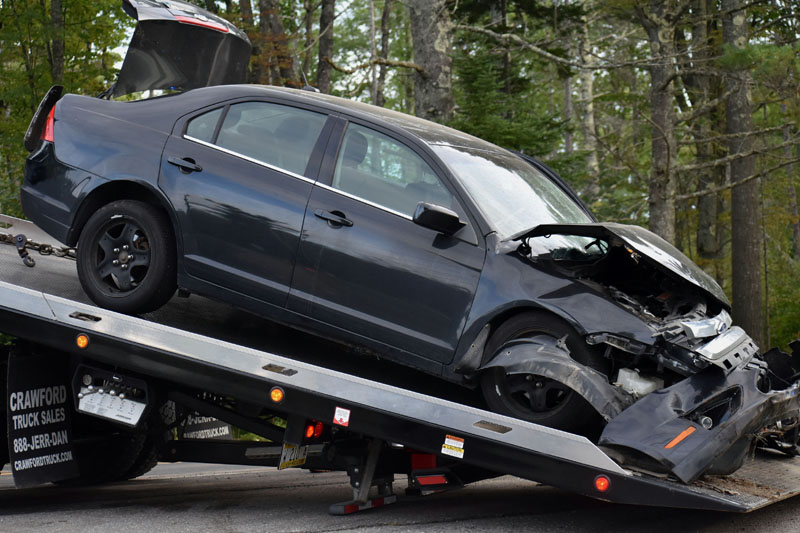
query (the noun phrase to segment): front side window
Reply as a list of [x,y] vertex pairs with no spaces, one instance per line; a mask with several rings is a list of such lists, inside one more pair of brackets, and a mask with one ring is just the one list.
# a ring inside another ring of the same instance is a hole
[[[300,175],[304,174],[313,150],[327,117],[322,114],[292,107],[264,102],[245,102],[230,105],[216,139],[212,141],[207,137],[209,129],[213,132],[217,121],[213,116],[222,110],[214,110],[193,119],[187,126],[187,136],[209,142],[236,153],[269,165]],[[209,128],[209,123],[213,123],[214,127]]]
[[332,186],[337,189],[402,214],[412,216],[419,202],[426,202],[454,209],[453,197],[426,162],[420,156],[403,144],[381,133],[353,123],[348,126],[337,161]]

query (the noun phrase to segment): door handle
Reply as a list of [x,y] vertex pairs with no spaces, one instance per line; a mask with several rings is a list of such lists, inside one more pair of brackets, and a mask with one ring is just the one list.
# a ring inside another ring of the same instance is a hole
[[203,170],[201,166],[196,164],[191,158],[180,159],[176,157],[170,157],[166,160],[170,163],[180,168],[182,172],[186,173],[193,172],[199,172]]
[[314,215],[317,217],[327,221],[331,224],[340,226],[344,226],[349,227],[353,226],[353,222],[345,217],[343,213],[336,211],[332,212],[324,211],[320,209],[314,210]]

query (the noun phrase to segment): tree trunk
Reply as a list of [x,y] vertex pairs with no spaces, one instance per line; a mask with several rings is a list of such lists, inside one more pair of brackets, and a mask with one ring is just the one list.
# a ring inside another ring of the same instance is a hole
[[[692,0],[693,21],[691,35],[691,63],[687,62],[686,69],[701,69],[710,64],[719,51],[709,34],[709,26],[714,8],[710,0]],[[716,259],[720,256],[721,244],[719,225],[719,213],[720,203],[717,193],[700,196],[697,200],[698,221],[696,235],[696,249],[699,257],[706,259]],[[709,76],[701,72],[681,75],[693,110],[719,96],[719,87]],[[723,156],[715,147],[716,143],[705,141],[715,133],[713,115],[709,117],[700,117],[691,124],[692,135],[698,141],[695,145],[697,163],[702,164]],[[721,184],[724,177],[724,167],[712,167],[706,169],[702,169],[688,179],[696,177],[695,190],[703,190]]]
[[[789,203],[790,225],[792,229],[792,239],[791,256],[794,260],[800,257],[800,215],[798,207],[798,199],[794,175],[795,165],[791,164],[787,166],[786,171],[788,178],[788,193]],[[783,129],[783,137],[785,143],[791,138],[791,132],[792,126],[787,124]],[[784,156],[787,160],[791,160],[793,151],[792,146],[787,146],[784,150]],[[782,112],[785,116],[787,112],[787,106],[784,102],[781,107]]]
[[453,24],[451,20],[447,0],[408,0],[407,5],[409,10],[414,62],[422,67],[423,73],[415,72],[414,86],[415,104],[415,112],[417,116],[439,122],[447,122],[452,119],[454,106],[452,83],[452,60],[451,56]]
[[376,104],[377,98],[377,86],[378,82],[377,75],[377,66],[375,62],[377,55],[376,26],[375,28],[375,11],[374,0],[369,0],[369,7],[370,29],[369,39],[370,45],[370,59],[372,62],[370,66],[370,99],[372,104]]
[[[382,13],[381,22],[381,47],[380,54],[382,58],[389,58],[389,36],[390,28],[389,28],[391,12],[392,0],[385,0]],[[381,64],[380,66],[377,85],[375,104],[381,107],[385,107],[385,93],[384,95],[386,76],[389,66]]]
[[65,49],[64,36],[64,24],[62,6],[61,0],[51,0],[51,7],[52,41],[52,55],[50,63],[52,80],[52,84],[64,84],[64,70],[65,64],[64,53]]
[[239,4],[240,8],[242,23],[242,29],[244,30],[251,42],[252,48],[250,67],[248,78],[248,83],[260,83],[261,79],[262,65],[260,59],[260,46],[262,38],[257,32],[255,28],[251,0],[240,0]]
[[[764,325],[762,285],[762,246],[760,188],[760,177],[734,187],[731,194],[733,318],[754,340],[760,347],[765,348],[763,331]],[[727,90],[732,92],[726,103],[727,134],[744,133],[754,130],[749,88],[750,76],[748,69],[730,71],[726,83]],[[723,42],[728,46],[740,49],[748,44],[749,25],[744,10],[745,0],[723,0]],[[733,160],[730,164],[730,177],[733,184],[755,174],[755,158],[751,156]],[[752,138],[749,134],[729,139],[728,147],[730,155],[752,151]]]
[[675,202],[676,184],[675,167],[677,147],[674,129],[675,116],[672,77],[675,71],[674,63],[676,56],[675,36],[678,10],[677,0],[651,0],[648,11],[638,6],[636,10],[639,19],[647,34],[651,53],[651,64],[649,68],[651,81],[650,93],[651,113],[651,174],[649,186],[649,229],[673,244],[676,238],[675,225]]
[[579,70],[578,76],[580,88],[580,96],[583,119],[581,120],[582,148],[586,154],[586,168],[589,180],[583,191],[584,198],[590,205],[600,194],[599,178],[600,172],[598,159],[594,102],[593,69],[595,58],[591,53],[591,44],[589,38],[589,27],[585,16],[582,21],[582,26],[578,44],[579,50],[580,63],[584,67]]
[[[567,76],[564,80],[564,105],[563,116],[565,123],[569,126],[572,120],[573,112],[572,85],[572,76]],[[568,128],[564,135],[565,149],[566,154],[572,154],[574,148],[573,145],[573,139],[571,130]]]
[[239,2],[242,19],[246,27],[252,27],[253,23],[252,5],[250,0],[241,0]]
[[320,29],[317,76],[317,87],[322,93],[329,94],[331,89],[331,78],[332,68],[330,64],[327,60],[332,58],[334,42],[334,29],[333,27],[335,15],[335,0],[322,0],[320,20]]
[[[313,13],[315,9],[314,2],[313,0],[305,0],[303,2],[305,13],[304,23],[305,27],[305,39],[303,55],[302,67],[303,77],[307,76],[311,66],[311,50],[313,47]],[[304,86],[306,82],[304,78]]]
[[289,39],[285,32],[281,18],[280,6],[278,0],[259,0],[260,14],[260,31],[265,44],[261,52],[264,59],[269,67],[270,75],[270,82],[275,85],[285,85],[295,87],[301,86],[296,68],[293,52],[290,48]]

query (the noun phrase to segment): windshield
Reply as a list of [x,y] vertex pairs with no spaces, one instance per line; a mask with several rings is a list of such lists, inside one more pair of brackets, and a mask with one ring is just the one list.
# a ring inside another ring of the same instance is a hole
[[445,145],[430,145],[458,179],[493,229],[503,238],[507,237],[542,224],[560,223],[591,223],[591,219],[572,199],[547,177],[527,162],[511,153],[500,150],[491,151]]

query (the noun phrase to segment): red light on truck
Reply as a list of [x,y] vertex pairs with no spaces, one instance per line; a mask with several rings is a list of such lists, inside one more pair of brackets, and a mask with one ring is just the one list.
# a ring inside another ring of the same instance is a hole
[[324,429],[324,426],[322,422],[317,422],[314,426],[313,437],[317,438],[321,437],[322,434]]
[[594,483],[596,490],[600,492],[605,492],[609,489],[610,485],[610,480],[606,476],[600,475],[595,478]]

